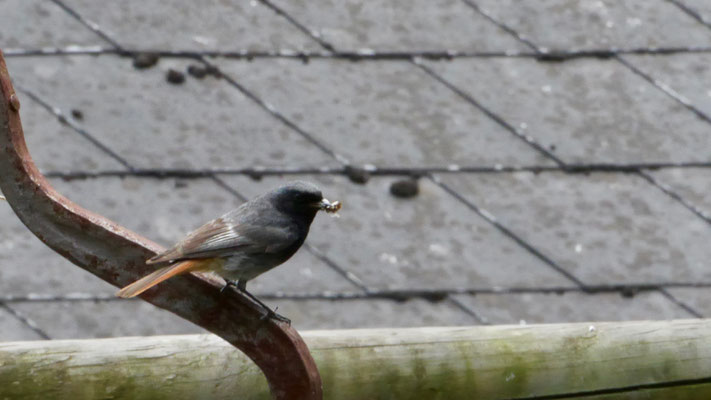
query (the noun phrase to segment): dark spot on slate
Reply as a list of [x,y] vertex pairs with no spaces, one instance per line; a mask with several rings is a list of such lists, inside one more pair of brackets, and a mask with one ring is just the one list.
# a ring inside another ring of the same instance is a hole
[[432,303],[438,303],[444,300],[448,297],[447,293],[443,292],[433,292],[429,293],[424,293],[422,296],[424,299]]
[[135,55],[133,59],[133,64],[134,68],[139,69],[146,69],[151,67],[157,64],[159,60],[159,55],[152,53],[140,53]]
[[177,188],[186,188],[188,185],[189,184],[185,181],[181,180],[176,180],[174,184],[174,187]]
[[263,175],[256,171],[250,170],[251,171],[246,171],[245,174],[250,178],[255,181],[261,181],[263,177]]
[[390,192],[393,196],[401,198],[409,198],[413,197],[417,195],[419,191],[418,183],[416,179],[408,178],[407,179],[403,179],[393,182],[390,187]]
[[210,65],[206,66],[206,73],[218,79],[219,79],[223,76],[222,75],[218,68],[214,66]]
[[185,79],[185,75],[182,72],[171,69],[170,68],[166,74],[166,79],[169,83],[174,84],[180,84],[184,83]]
[[370,178],[370,173],[363,168],[351,166],[349,165],[344,168],[344,172],[351,182],[359,184],[365,184]]
[[407,301],[410,300],[411,296],[407,294],[403,293],[389,293],[383,296],[383,297],[390,300],[402,303]]
[[189,65],[187,69],[188,74],[189,74],[194,77],[199,79],[203,79],[206,75],[207,76],[208,72],[207,68],[201,66],[195,65]]
[[555,144],[551,144],[549,147],[549,148],[551,151],[555,151],[556,150],[556,146]]
[[77,109],[72,109],[71,112],[72,117],[77,120],[83,120],[83,112]]
[[637,294],[637,290],[634,288],[629,287],[625,287],[620,291],[620,295],[624,298],[632,298]]

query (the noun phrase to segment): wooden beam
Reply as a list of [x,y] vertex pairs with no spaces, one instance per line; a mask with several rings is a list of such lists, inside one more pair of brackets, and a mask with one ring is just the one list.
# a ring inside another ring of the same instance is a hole
[[[556,399],[560,398],[611,399],[694,399],[711,398],[711,320],[679,320],[606,323],[468,327],[310,331],[303,333],[322,374],[325,398],[342,400],[357,399]],[[71,340],[0,343],[0,398],[44,399],[49,398],[91,399],[100,398],[134,399],[223,398],[269,399],[269,392],[265,379],[254,364],[227,343],[212,335],[188,335],[85,340]]]

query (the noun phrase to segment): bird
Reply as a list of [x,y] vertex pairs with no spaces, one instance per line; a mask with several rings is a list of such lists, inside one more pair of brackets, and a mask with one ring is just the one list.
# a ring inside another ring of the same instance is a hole
[[170,263],[116,292],[117,297],[128,298],[137,296],[156,285],[174,276],[191,272],[212,272],[227,280],[223,290],[232,284],[267,311],[267,315],[286,322],[291,321],[279,315],[246,290],[247,282],[283,263],[296,253],[306,239],[311,224],[319,210],[335,213],[341,209],[341,203],[337,201],[332,203],[323,197],[321,190],[311,182],[293,181],[278,187],[247,202],[218,218],[208,222],[198,228],[167,250],[147,260],[147,264]]

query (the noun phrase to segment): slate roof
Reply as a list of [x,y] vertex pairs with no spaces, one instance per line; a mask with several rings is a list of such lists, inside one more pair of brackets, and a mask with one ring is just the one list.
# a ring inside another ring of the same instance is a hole
[[[250,282],[250,289],[291,318],[298,329],[456,325],[683,318],[711,316],[711,252],[711,6],[701,0],[515,0],[180,1],[3,0],[0,16],[0,44],[23,103],[21,113],[29,148],[39,166],[62,194],[164,245],[249,198],[290,179],[308,179],[320,184],[328,198],[345,202],[340,219],[318,216],[306,245],[289,263]],[[140,301],[114,299],[115,289],[59,257],[32,236],[5,205],[0,206],[0,340],[100,337],[200,332],[191,324]],[[410,177],[418,179],[419,194],[412,198],[397,198],[389,192],[394,181]],[[181,85],[165,81],[168,69],[184,72],[191,66],[218,72],[199,79],[189,74]],[[157,66],[135,69],[132,58],[141,51],[160,55]]]

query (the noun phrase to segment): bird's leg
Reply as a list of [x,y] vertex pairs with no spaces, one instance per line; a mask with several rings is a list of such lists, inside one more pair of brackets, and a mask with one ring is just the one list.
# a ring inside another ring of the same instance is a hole
[[[291,324],[291,320],[275,312],[278,307],[273,310],[268,306],[256,297],[246,290],[246,280],[240,280],[236,283],[236,288],[267,311],[265,318],[273,318],[284,323]],[[233,281],[228,281],[227,287],[230,284],[235,284]]]

